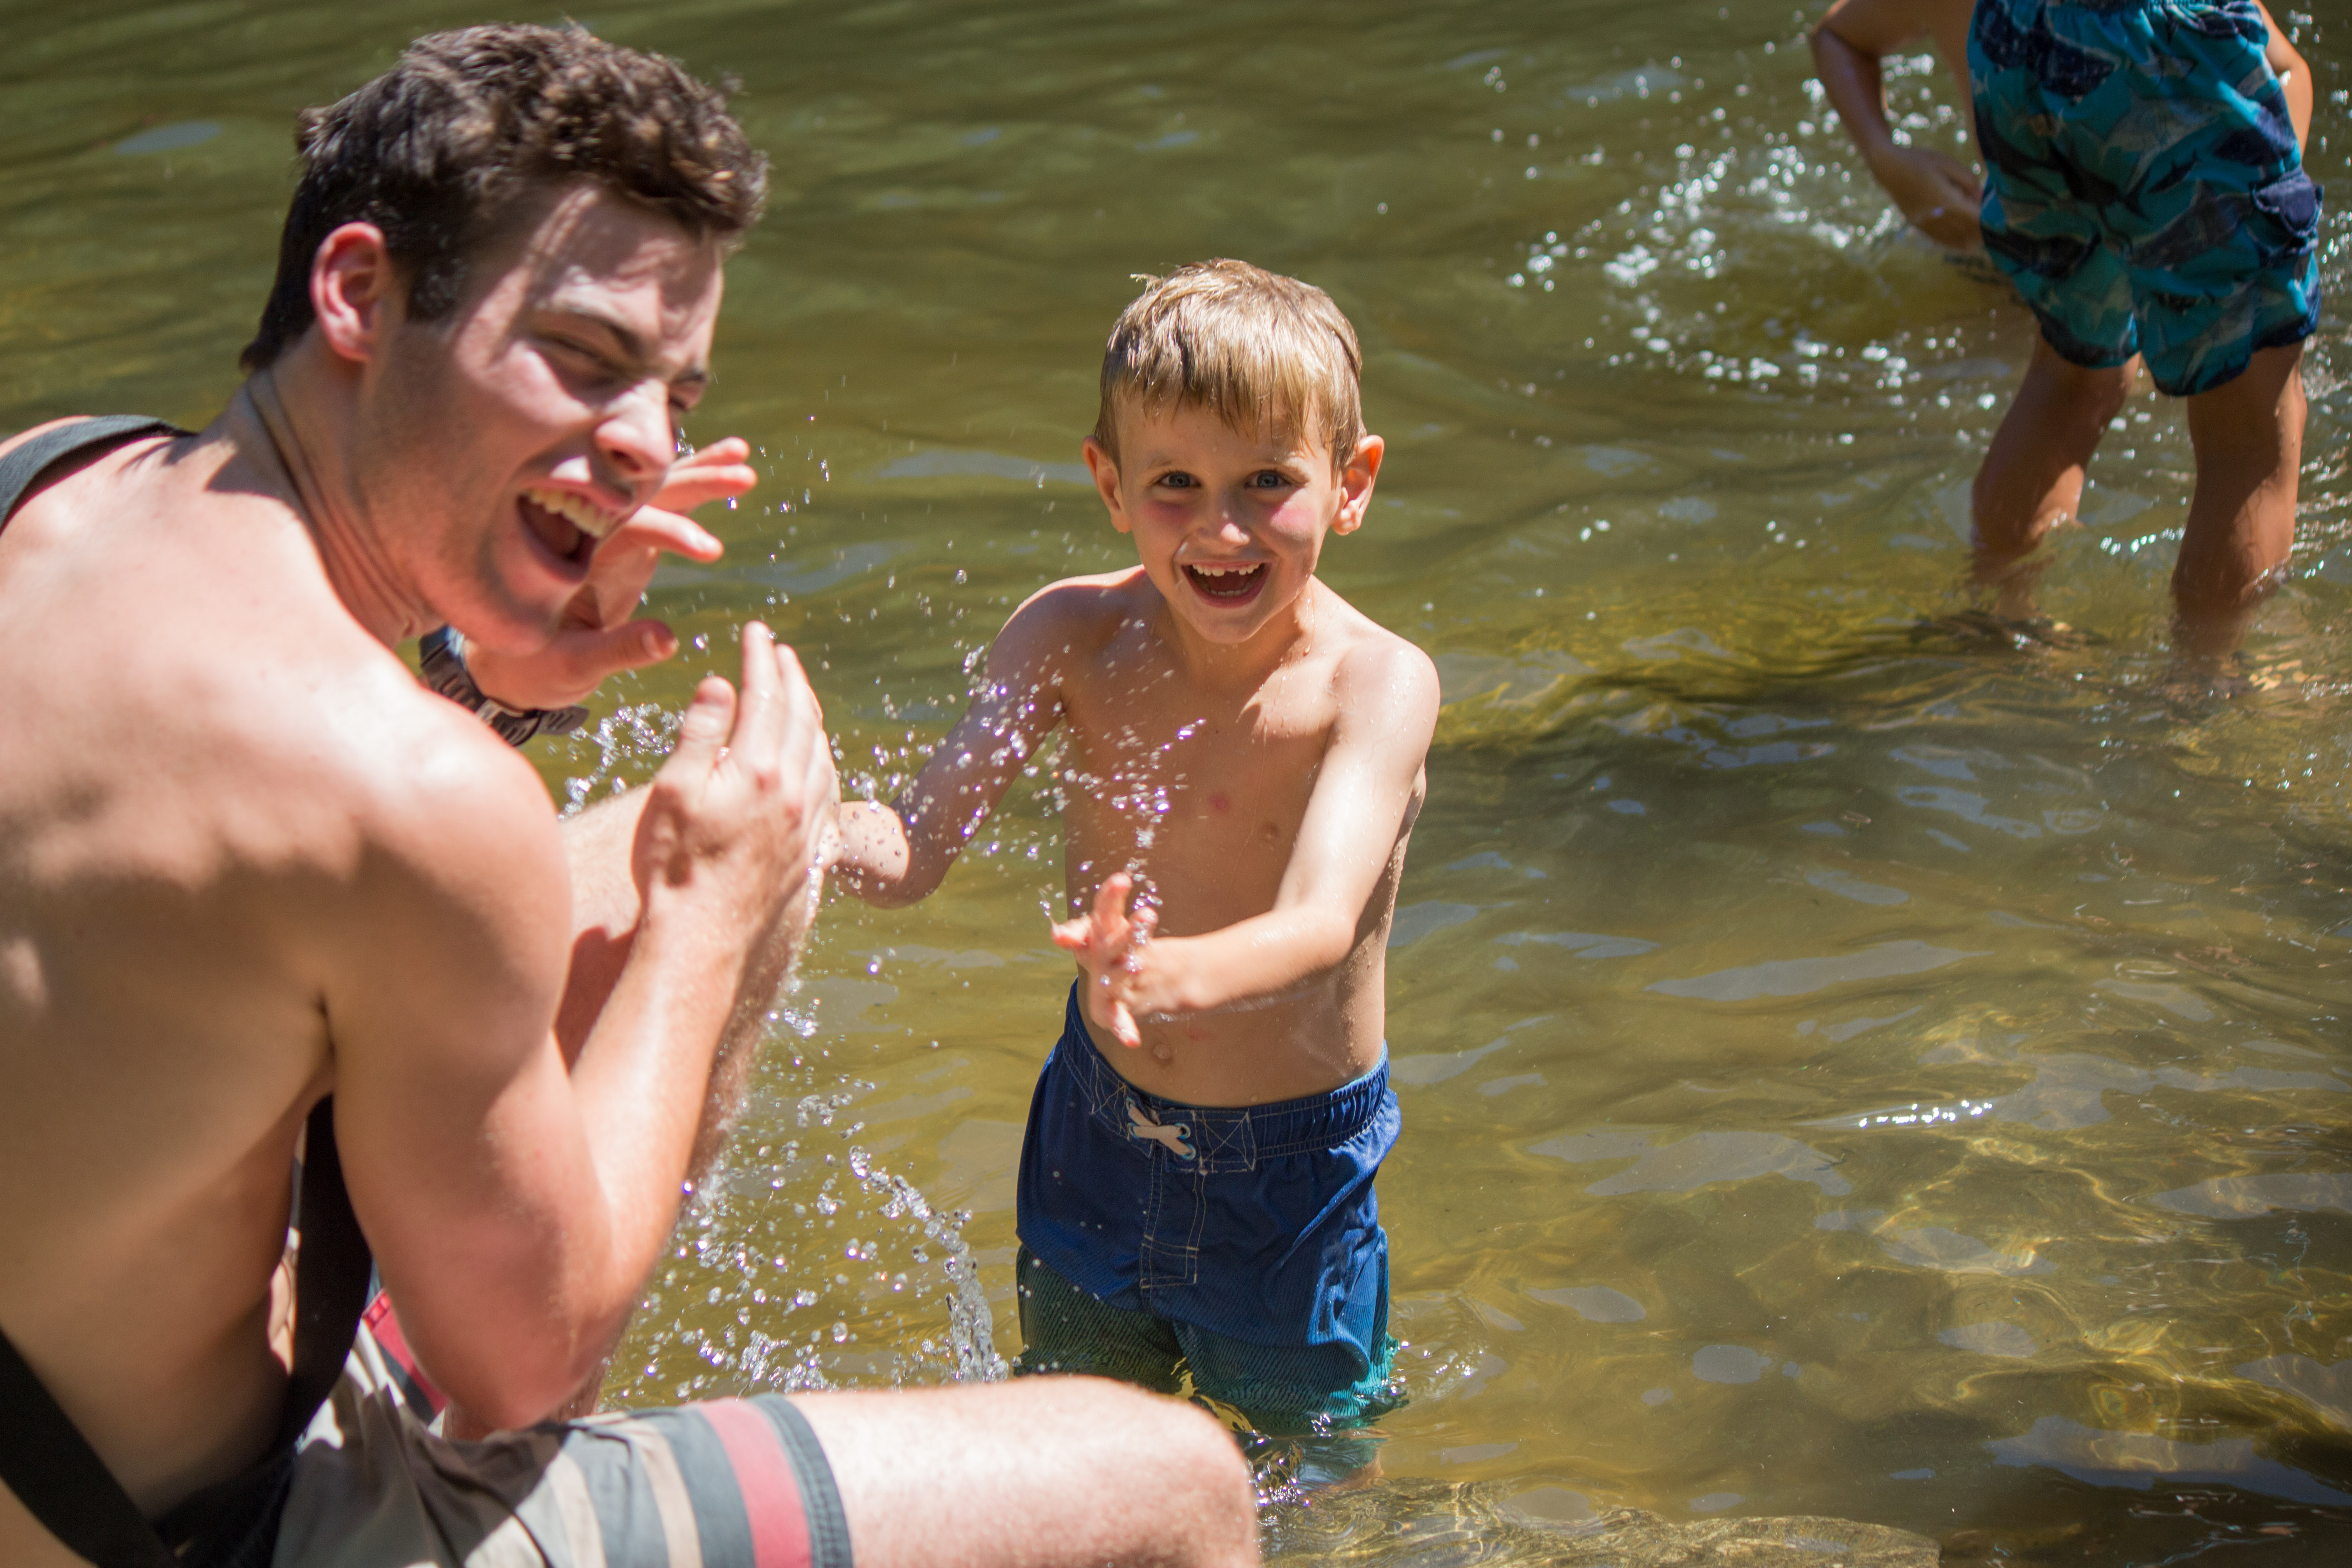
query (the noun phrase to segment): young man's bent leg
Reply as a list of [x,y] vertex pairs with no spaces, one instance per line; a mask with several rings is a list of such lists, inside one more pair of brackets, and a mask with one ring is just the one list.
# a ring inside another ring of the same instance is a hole
[[384,1568],[979,1568],[996,1563],[1235,1568],[1255,1562],[1255,1493],[1243,1459],[1216,1423],[1184,1405],[1095,1379],[1046,1377],[1013,1385],[754,1397],[541,1426],[470,1443],[434,1436],[398,1374],[364,1331],[345,1373],[299,1453],[275,1561]]

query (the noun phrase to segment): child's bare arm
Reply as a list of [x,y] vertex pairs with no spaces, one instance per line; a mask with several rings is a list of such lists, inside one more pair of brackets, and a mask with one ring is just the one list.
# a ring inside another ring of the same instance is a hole
[[1974,170],[1938,149],[1901,146],[1895,139],[1885,104],[1881,58],[1931,31],[1942,38],[1964,37],[1971,0],[1837,0],[1817,25],[1811,36],[1819,78],[1872,174],[1910,222],[1938,243],[1956,248],[1976,248],[1982,245],[1978,216],[1982,192]]
[[1016,773],[1062,717],[1055,656],[1068,637],[1048,588],[1018,609],[988,651],[986,684],[906,791],[888,805],[872,802],[844,803],[839,813],[840,848],[833,874],[860,899],[884,908],[916,903],[936,889],[969,838],[1001,799]]
[[2269,33],[2264,58],[2281,84],[2288,103],[2289,114],[2299,149],[2308,155],[2309,132],[2315,98],[2311,69],[2262,0],[2255,0]]
[[1323,761],[1272,910],[1213,932],[1184,937],[1153,937],[1154,911],[1127,910],[1132,881],[1122,874],[1106,881],[1093,912],[1054,928],[1057,943],[1074,952],[1088,972],[1087,1013],[1125,1046],[1139,1046],[1137,1019],[1201,1012],[1282,995],[1337,966],[1355,949],[1367,908],[1422,789],[1423,767],[1440,701],[1434,668],[1418,649],[1398,643],[1369,649],[1342,668],[1342,714]]

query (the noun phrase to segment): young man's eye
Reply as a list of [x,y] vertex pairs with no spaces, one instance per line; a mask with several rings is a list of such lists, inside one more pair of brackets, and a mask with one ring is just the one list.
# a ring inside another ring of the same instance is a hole
[[591,369],[594,374],[606,378],[616,377],[620,373],[619,367],[604,354],[585,343],[576,340],[557,336],[547,340],[569,358]]

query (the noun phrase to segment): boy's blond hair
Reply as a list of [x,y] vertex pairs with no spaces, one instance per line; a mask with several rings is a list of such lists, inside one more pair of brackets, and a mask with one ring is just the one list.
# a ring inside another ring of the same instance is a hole
[[1163,278],[1137,275],[1147,289],[1122,311],[1109,336],[1101,369],[1100,406],[1092,438],[1118,463],[1117,414],[1123,405],[1158,412],[1174,406],[1208,407],[1237,433],[1319,436],[1331,454],[1335,474],[1346,467],[1362,433],[1360,395],[1360,350],[1349,321],[1322,289],[1239,260],[1215,259],[1185,266]]

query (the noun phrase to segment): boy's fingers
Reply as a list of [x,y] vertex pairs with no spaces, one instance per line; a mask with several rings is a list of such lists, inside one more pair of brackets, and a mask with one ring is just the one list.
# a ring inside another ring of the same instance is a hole
[[1139,1034],[1131,1013],[1124,1003],[1114,1001],[1111,1005],[1110,1026],[1115,1037],[1121,1046],[1130,1049],[1139,1048],[1141,1044]]
[[1133,885],[1132,879],[1124,871],[1108,878],[1098,889],[1094,918],[1098,928],[1115,931],[1125,927],[1128,899]]

